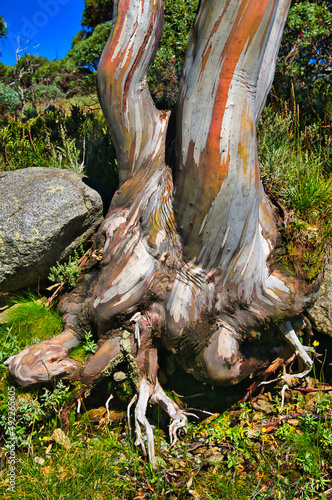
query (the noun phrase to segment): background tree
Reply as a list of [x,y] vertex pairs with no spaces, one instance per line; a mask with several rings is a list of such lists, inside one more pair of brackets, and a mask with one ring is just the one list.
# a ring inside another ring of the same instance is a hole
[[[83,12],[81,24],[83,29],[78,32],[72,42],[72,49],[66,54],[66,59],[71,60],[79,67],[88,69],[93,72],[96,72],[99,60],[104,47],[111,32],[112,24],[113,0],[85,0],[85,7]],[[91,84],[93,85],[92,79]]]
[[0,56],[1,54],[2,47],[1,44],[2,40],[1,39],[5,38],[7,34],[7,26],[2,16],[0,16]]
[[85,0],[85,7],[83,13],[81,24],[85,32],[92,30],[98,25],[103,24],[107,22],[112,20],[113,14],[113,0]]
[[[9,113],[13,113],[13,98],[14,94],[19,98],[20,105],[15,108],[19,114],[21,119],[28,117],[35,116],[40,112],[44,111],[57,102],[60,98],[69,97],[79,92],[83,95],[86,89],[90,90],[90,82],[84,78],[85,74],[73,60],[66,59],[58,61],[50,61],[45,58],[27,53],[19,58],[14,66],[3,66],[0,76],[0,84],[5,90],[8,86],[6,93],[3,89],[1,100],[2,110],[5,115],[6,109]],[[17,99],[15,96],[15,101],[17,104]]]
[[[85,35],[83,31],[79,32],[73,41],[73,46],[66,56],[66,60],[72,60],[78,67],[86,69],[93,72],[96,72],[101,54],[110,34],[112,26],[111,20],[104,23],[97,25],[94,30]],[[91,79],[91,87],[95,82]]]
[[2,38],[6,37],[7,33],[7,26],[2,16],[0,16],[0,38]]
[[[116,148],[120,183],[105,220],[99,229],[87,271],[75,290],[61,301],[66,328],[59,336],[26,349],[6,362],[12,374],[22,386],[44,381],[56,376],[79,378],[82,383],[81,394],[101,377],[111,374],[119,365],[125,368],[138,394],[135,416],[137,443],[145,450],[140,426],[146,430],[149,458],[154,463],[152,430],[146,416],[148,401],[159,404],[171,417],[170,436],[173,443],[176,439],[176,431],[186,424],[186,414],[164,393],[157,379],[158,351],[162,345],[169,350],[181,366],[201,381],[224,385],[236,383],[255,372],[272,358],[274,347],[282,354],[277,334],[281,336],[298,358],[299,377],[310,372],[312,361],[298,339],[291,322],[312,300],[312,288],[273,262],[273,252],[277,238],[276,214],[265,194],[259,178],[256,138],[256,126],[272,83],[277,53],[290,0],[201,0],[189,40],[177,102],[175,120],[169,120],[170,114],[156,108],[147,85],[147,74],[157,50],[163,23],[163,0],[121,0],[115,6],[113,33],[104,50],[98,69],[98,81],[100,101]],[[89,327],[101,338],[96,352],[83,367],[68,355],[68,350],[77,345]],[[173,166],[171,172],[166,157]]]
[[175,105],[177,97],[180,79],[189,36],[196,12],[198,4],[198,0],[177,0],[176,2],[169,0],[165,0],[164,5],[164,20],[163,31],[156,56],[148,75],[148,81],[152,96],[156,104],[159,109],[172,109]]
[[[171,108],[175,105],[187,42],[198,4],[198,0],[179,0],[175,1],[165,0],[164,5],[164,23],[163,32],[155,59],[149,72],[148,80],[153,98],[159,109]],[[113,1],[107,0],[86,0],[81,23],[82,29],[73,40],[71,49],[65,58],[71,60],[80,67],[88,69],[93,72],[97,70],[99,60],[112,28],[113,6]],[[94,84],[91,79],[91,86]]]
[[300,109],[300,121],[307,125],[318,120],[326,124],[331,121],[332,111],[332,96],[331,92],[332,76],[331,70],[332,58],[332,8],[331,3],[324,0],[317,1],[305,0],[296,0],[291,7],[283,36],[278,59],[274,84],[274,90],[279,99],[290,102],[294,102],[294,97]]

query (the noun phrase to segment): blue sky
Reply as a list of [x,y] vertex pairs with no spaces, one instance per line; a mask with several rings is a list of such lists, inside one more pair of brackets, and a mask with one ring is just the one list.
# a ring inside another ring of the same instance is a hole
[[71,47],[71,41],[81,28],[80,24],[84,7],[84,0],[1,0],[0,9],[0,14],[7,23],[8,30],[7,39],[4,40],[4,45],[1,51],[0,61],[4,64],[15,65],[15,54],[17,47],[17,37],[20,36],[21,38],[25,36],[29,38],[29,46],[27,52],[45,57],[51,60],[63,58]]

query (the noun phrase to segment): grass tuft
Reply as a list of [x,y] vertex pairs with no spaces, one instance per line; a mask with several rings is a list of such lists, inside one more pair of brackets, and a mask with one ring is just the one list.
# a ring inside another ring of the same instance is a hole
[[45,306],[45,301],[30,293],[29,294],[12,299],[10,308],[4,311],[0,317],[2,317],[0,327],[0,361],[2,362],[8,357],[15,354],[29,345],[55,336],[61,332],[63,324],[61,316]]

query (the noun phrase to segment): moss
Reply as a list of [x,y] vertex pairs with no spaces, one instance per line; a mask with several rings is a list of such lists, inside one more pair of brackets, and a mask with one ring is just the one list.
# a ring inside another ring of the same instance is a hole
[[12,300],[10,307],[0,314],[0,362],[4,362],[9,357],[16,354],[27,346],[53,337],[59,334],[63,329],[62,318],[52,310],[47,308],[43,299],[40,299],[29,293],[26,297],[17,297]]
[[131,344],[129,338],[131,332],[124,331],[123,334],[123,338],[120,342],[120,346],[126,360],[128,364],[129,374],[130,379],[131,379],[136,387],[140,384],[141,378],[140,374],[135,358],[131,352]]
[[134,395],[134,393],[132,385],[130,380],[128,379],[127,379],[120,383],[117,383],[116,388],[116,393],[119,398],[122,402],[127,403],[131,400]]
[[70,357],[78,361],[86,361],[90,354],[85,350],[83,346],[79,345],[69,352],[70,356]]

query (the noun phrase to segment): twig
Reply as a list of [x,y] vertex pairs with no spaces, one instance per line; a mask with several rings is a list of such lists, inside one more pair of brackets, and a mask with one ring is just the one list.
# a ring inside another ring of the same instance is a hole
[[64,283],[61,283],[56,289],[52,295],[48,300],[46,303],[46,307],[49,307],[52,302],[54,299],[64,286]]
[[253,382],[250,386],[245,396],[240,400],[238,404],[234,409],[239,409],[241,404],[245,403],[248,399],[252,402],[264,393],[265,388],[263,387],[258,395],[252,400],[252,396],[255,390],[264,382],[265,382],[268,376],[276,372],[278,368],[286,362],[281,358],[277,358],[265,371],[260,374],[261,378],[263,378],[263,382],[257,381]]
[[8,164],[10,167],[12,171],[13,169],[13,168],[10,162],[9,161],[7,154],[7,148],[5,144],[5,157]]
[[113,399],[113,395],[111,393],[105,404],[106,410],[107,410],[108,420],[108,424],[110,421],[110,417],[109,406],[109,402]]
[[319,392],[328,392],[332,391],[332,387],[330,385],[329,387],[319,388],[294,388],[294,390],[295,390],[306,393]]
[[[264,424],[262,424],[254,428],[253,430],[260,430],[264,428],[273,428],[280,424],[281,423],[291,419],[302,418],[306,417],[310,413],[306,412],[296,412],[298,413],[294,413],[282,416],[278,418]],[[327,421],[332,419],[332,415],[328,415],[314,414],[310,414],[315,420],[323,421]]]
[[37,151],[32,139],[31,132],[31,123],[29,122],[28,126],[28,130],[30,142],[33,148],[35,153],[37,153]]

